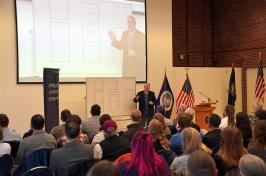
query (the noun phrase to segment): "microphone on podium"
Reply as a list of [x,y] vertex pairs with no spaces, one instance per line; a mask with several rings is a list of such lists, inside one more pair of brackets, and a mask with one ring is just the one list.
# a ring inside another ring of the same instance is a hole
[[200,91],[199,90],[200,95],[201,95],[207,98],[209,104],[210,103],[215,103],[214,104],[218,102],[218,100],[215,100],[215,102],[213,102],[211,98],[205,94]]

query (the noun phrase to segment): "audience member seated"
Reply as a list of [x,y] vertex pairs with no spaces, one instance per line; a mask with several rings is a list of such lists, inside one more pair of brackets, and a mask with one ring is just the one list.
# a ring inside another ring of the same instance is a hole
[[[14,161],[11,155],[7,154],[3,154],[5,155],[0,156],[0,176],[11,176],[13,165],[14,167]],[[13,173],[12,175],[14,175]]]
[[223,119],[222,117],[221,123],[219,127],[222,130],[228,126],[235,126],[235,120],[234,113],[235,115],[235,110],[234,106],[230,105],[227,105],[225,108],[224,115]]
[[247,148],[252,137],[252,131],[249,118],[247,114],[243,112],[240,112],[236,114],[236,126],[241,132],[243,139],[243,144],[245,148]]
[[247,149],[249,153],[257,156],[264,160],[265,164],[266,162],[266,120],[256,120],[255,125],[254,123],[253,137],[252,141],[248,148]]
[[262,110],[262,105],[258,104],[260,103],[255,103],[253,106],[253,112],[252,112],[249,114],[248,115],[250,122],[250,123],[252,127],[255,123],[256,119],[256,113],[261,110]]
[[170,143],[168,139],[163,135],[163,128],[161,122],[155,119],[152,119],[149,124],[148,131],[151,135],[153,140],[154,147],[157,153],[161,155],[165,160],[168,163],[169,167],[173,160],[176,156],[175,152],[173,152],[170,148]]
[[169,139],[171,136],[171,131],[169,127],[165,125],[164,116],[160,113],[157,112],[153,117],[153,119],[155,119],[161,122],[163,129],[163,135],[167,137]]
[[260,109],[262,110],[258,110],[255,114],[256,116],[256,120],[266,120],[266,110]]
[[95,145],[94,152],[94,158],[97,159],[104,159],[112,161],[116,160],[117,158],[123,154],[130,152],[130,141],[124,137],[118,136],[117,131],[117,125],[115,121],[111,120],[106,120],[103,125],[103,129],[105,134],[105,139],[101,142],[100,143]]
[[214,152],[215,152],[215,150],[219,148],[221,137],[221,130],[219,128],[220,122],[221,124],[221,119],[219,115],[215,114],[211,114],[208,119],[208,126],[210,130],[204,137],[202,141],[204,145],[205,145]]
[[[68,140],[67,136],[64,133],[62,136],[57,139],[57,148],[59,148],[66,144]],[[81,119],[78,115],[72,114],[73,115],[69,115],[67,121],[74,121],[80,125],[81,125],[82,120]],[[78,139],[81,142],[85,143],[89,143],[88,136],[86,134],[80,133]]]
[[177,116],[178,115],[185,113],[186,109],[188,108],[187,105],[183,104],[180,104],[180,106],[178,108]]
[[136,132],[141,130],[145,130],[141,124],[140,121],[142,116],[141,111],[137,110],[133,110],[131,113],[131,119],[132,123],[131,124],[127,126],[128,130],[122,134],[122,137],[124,137],[128,139],[130,141],[131,141],[133,137]]
[[[187,105],[183,104],[181,104],[178,108],[177,112],[177,116],[176,117],[173,121],[173,126],[172,124],[173,128],[177,128],[178,126],[178,117],[182,114],[184,113],[187,108]],[[174,134],[176,133],[171,133]]]
[[131,153],[128,153],[121,156],[117,159],[114,163],[118,168],[122,176],[167,176],[169,175],[169,171],[166,163],[156,152],[153,145],[153,141],[151,136],[149,133],[142,131],[138,131],[134,136],[132,140],[131,147]]
[[19,166],[21,166],[25,157],[26,157],[31,153],[36,150],[43,149],[54,149],[56,146],[56,142],[53,136],[49,134],[48,134],[43,130],[44,124],[44,119],[42,115],[36,114],[31,119],[31,126],[33,130],[33,135],[26,138],[25,138],[21,141],[17,155],[16,162]]
[[15,132],[15,131],[8,128],[9,122],[9,117],[8,119],[7,115],[3,114],[0,114],[0,126],[2,127],[3,137],[4,137],[2,141],[21,141],[21,135]]
[[120,172],[119,171],[111,162],[107,161],[101,161],[99,162],[92,167],[88,173],[87,176],[121,176]]
[[190,156],[193,152],[201,150],[201,139],[200,134],[195,128],[189,127],[190,128],[185,128],[182,132],[182,137],[183,155],[181,156],[179,156],[175,158],[170,167],[170,168],[172,175],[184,175],[186,170],[187,170],[187,166],[188,160]]
[[99,160],[92,159],[94,160],[89,159],[91,160],[82,160],[78,162],[78,163],[74,165],[69,168],[68,176],[85,176],[88,172],[92,166],[94,166],[97,162],[101,161]]
[[163,106],[159,105],[157,108],[157,112],[162,114],[164,117],[165,125],[169,127],[170,126],[172,126],[173,122],[172,123],[171,119],[165,117],[165,108]]
[[64,134],[65,127],[65,123],[70,115],[71,115],[71,112],[67,109],[66,109],[62,111],[61,114],[60,118],[63,123],[64,121],[64,123],[60,125],[55,127],[51,130],[51,134],[55,137],[56,140]]
[[100,123],[99,125],[99,120],[101,112],[101,107],[97,104],[95,104],[91,106],[91,111],[90,109],[91,117],[86,120],[82,122],[81,127],[81,129],[82,133],[87,134],[88,137],[90,138],[94,137],[92,136],[97,133],[98,131],[99,133]]
[[[0,157],[1,157],[6,154],[10,155],[11,153],[11,146],[7,143],[3,142],[0,142]],[[0,127],[0,141],[2,141],[3,137],[3,134],[1,126]]]
[[266,176],[266,165],[264,161],[260,158],[254,155],[249,154],[245,154],[247,155],[242,156],[239,162],[239,166],[240,174],[242,176]]
[[216,176],[217,174],[216,166],[214,161],[212,157],[208,154],[204,152],[200,151],[194,151],[190,156],[188,160],[187,166],[187,170],[188,176]]
[[25,134],[24,132],[22,139],[23,139],[32,135],[33,131],[33,129],[29,129]]
[[88,160],[92,160],[93,158],[93,149],[91,145],[87,144],[85,144],[79,141],[80,128],[80,124],[75,121],[71,120],[70,120],[66,122],[65,127],[65,135],[67,138],[66,144],[62,147],[53,151],[50,158],[50,168],[54,171],[57,176],[67,176],[70,168],[74,165],[81,161]]
[[93,144],[97,144],[104,140],[105,138],[104,134],[103,125],[106,120],[111,120],[111,118],[109,114],[104,114],[100,116],[99,121],[100,126],[99,130],[101,130],[93,136],[92,141],[91,143]]
[[189,115],[185,114],[180,114],[178,118],[178,124],[180,128],[181,131],[173,135],[170,140],[171,144],[171,148],[177,155],[181,155],[183,152],[181,141],[182,141],[181,133],[185,128],[190,127],[191,127],[191,119]]
[[238,167],[239,161],[242,156],[247,153],[243,145],[241,132],[236,128],[236,127],[230,126],[223,129],[221,135],[221,141],[220,148],[217,154],[213,155],[214,161],[215,159],[217,170],[218,168],[218,176],[222,176],[226,174],[230,174],[230,172],[238,172]]
[[191,127],[195,128],[199,133],[200,131],[200,127],[196,124],[195,123],[195,110],[192,108],[190,107],[186,109],[184,113],[189,115],[191,119],[191,122],[192,126]]

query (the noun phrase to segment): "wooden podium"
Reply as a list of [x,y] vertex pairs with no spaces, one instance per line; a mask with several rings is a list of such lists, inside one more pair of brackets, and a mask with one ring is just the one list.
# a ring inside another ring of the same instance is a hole
[[195,120],[196,124],[198,124],[202,130],[203,129],[204,129],[208,131],[209,130],[208,125],[207,123],[206,125],[205,118],[208,116],[212,113],[215,108],[215,107],[212,106],[212,104],[217,104],[215,103],[209,103],[203,102],[198,105],[196,105],[192,108],[194,108],[196,114],[195,115]]

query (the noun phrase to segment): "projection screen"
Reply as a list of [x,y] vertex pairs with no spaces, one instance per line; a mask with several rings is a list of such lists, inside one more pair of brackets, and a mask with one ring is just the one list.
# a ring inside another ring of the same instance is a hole
[[60,68],[60,82],[85,82],[85,77],[135,77],[137,82],[147,82],[146,25],[145,0],[137,0],[133,1],[125,0],[15,0],[16,4],[17,34],[17,48],[18,52],[17,65],[17,83],[37,83],[42,81],[43,68]]

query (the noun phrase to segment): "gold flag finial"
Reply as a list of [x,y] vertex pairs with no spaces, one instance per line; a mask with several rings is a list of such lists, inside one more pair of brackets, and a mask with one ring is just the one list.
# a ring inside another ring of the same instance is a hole
[[259,52],[258,55],[259,53],[259,60],[261,60],[261,54],[263,53]]

